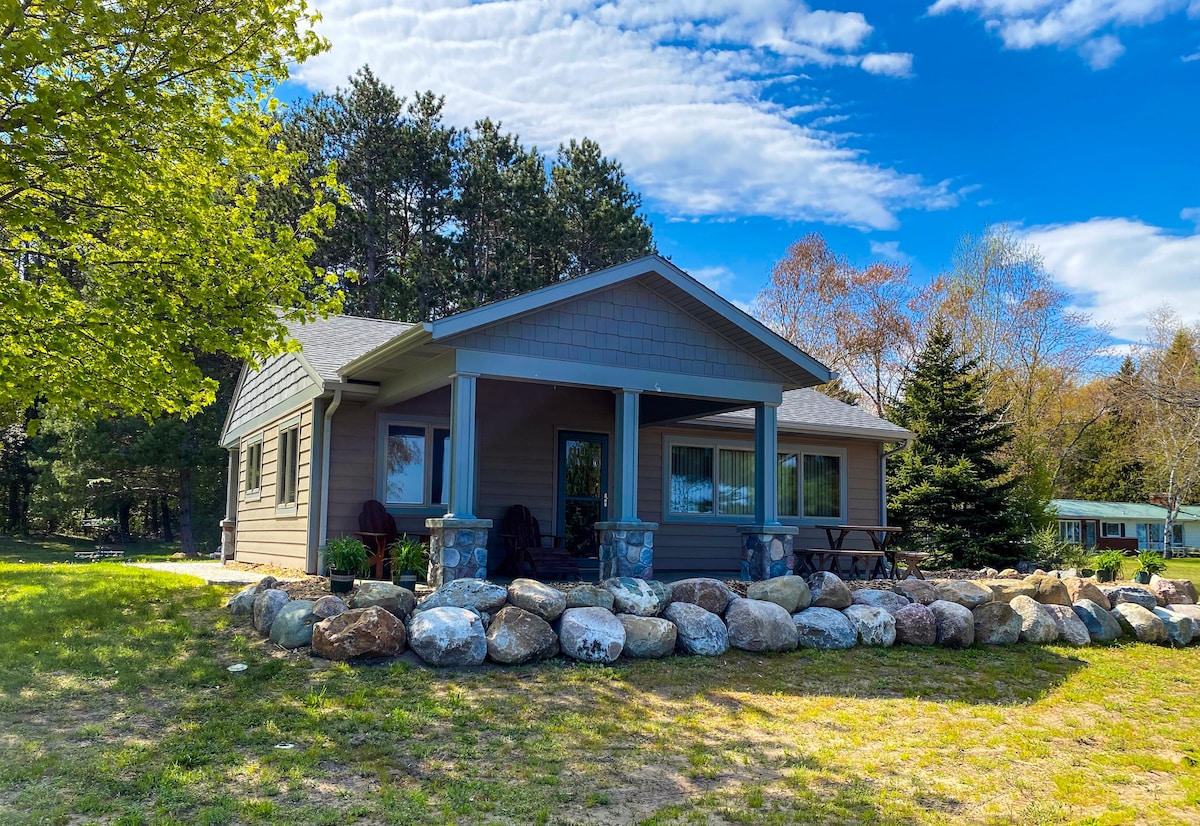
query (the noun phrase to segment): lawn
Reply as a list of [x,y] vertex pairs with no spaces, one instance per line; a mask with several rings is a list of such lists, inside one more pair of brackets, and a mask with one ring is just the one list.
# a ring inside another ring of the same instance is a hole
[[[828,824],[1200,823],[1200,648],[1181,651],[1134,644],[1082,650],[1020,646],[1002,650],[897,649],[687,658],[599,667],[556,663],[533,668],[432,672],[406,661],[348,666],[277,651],[244,627],[231,625],[220,604],[228,592],[183,577],[101,562],[84,566],[0,564],[0,820],[6,824],[645,823]],[[249,668],[238,675],[225,668],[241,661]]]
[[[97,540],[83,537],[54,535],[37,537],[0,536],[0,562],[23,563],[53,563],[90,564],[86,562],[76,562],[73,554],[78,551],[90,551],[96,548]],[[180,551],[180,542],[166,543],[160,541],[143,539],[124,545],[127,561],[161,561]]]

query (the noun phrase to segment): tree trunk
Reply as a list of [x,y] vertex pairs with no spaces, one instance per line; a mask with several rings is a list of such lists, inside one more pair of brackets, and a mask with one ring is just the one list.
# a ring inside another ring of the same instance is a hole
[[130,527],[130,519],[132,507],[132,503],[127,500],[122,500],[118,506],[118,533],[119,537],[122,542],[131,536]]
[[169,543],[174,540],[172,528],[172,517],[166,496],[160,498],[161,512],[161,538],[163,542]]
[[192,490],[191,467],[185,467],[180,470],[179,489],[180,506],[179,511],[179,529],[181,544],[181,551],[189,557],[198,555],[195,543],[192,527]]
[[160,535],[160,519],[159,502],[158,497],[151,496],[146,504],[147,516],[147,532],[154,536]]

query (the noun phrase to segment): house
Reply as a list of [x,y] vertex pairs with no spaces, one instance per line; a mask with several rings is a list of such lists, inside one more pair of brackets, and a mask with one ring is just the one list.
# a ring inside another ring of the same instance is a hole
[[[1151,503],[1102,502],[1079,500],[1057,500],[1051,500],[1050,505],[1057,515],[1060,536],[1068,542],[1090,548],[1126,550],[1165,550],[1164,535],[1167,513],[1167,508]],[[1181,507],[1175,523],[1170,547],[1200,547],[1200,513]]]
[[319,571],[325,538],[353,533],[365,500],[382,501],[402,531],[430,536],[432,582],[493,572],[505,561],[505,544],[496,527],[509,505],[529,506],[546,533],[564,535],[573,551],[598,554],[608,574],[651,576],[657,571],[705,569],[761,578],[791,567],[793,547],[825,544],[821,523],[879,524],[885,517],[884,448],[913,434],[866,412],[808,389],[832,378],[827,368],[662,258],[651,256],[428,323],[409,324],[340,316],[292,328],[300,352],[282,354],[241,375],[220,443],[229,450],[230,476],[225,542],[239,560]]

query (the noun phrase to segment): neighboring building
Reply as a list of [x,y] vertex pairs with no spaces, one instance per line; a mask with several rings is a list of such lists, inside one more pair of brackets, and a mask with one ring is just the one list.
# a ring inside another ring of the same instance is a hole
[[[243,370],[221,440],[231,460],[226,542],[240,560],[318,571],[325,537],[352,533],[365,500],[383,501],[403,532],[432,535],[435,561],[448,578],[494,571],[506,553],[498,524],[509,505],[526,504],[550,534],[566,534],[572,546],[607,540],[604,551],[620,573],[700,569],[730,571],[761,560],[743,550],[825,544],[821,523],[880,524],[885,518],[883,471],[885,445],[912,438],[908,431],[807,388],[830,380],[827,368],[660,257],[651,256],[426,324],[415,325],[340,316],[291,329],[302,350],[270,359],[257,371]],[[612,555],[640,539],[640,558],[632,567]]]
[[[1055,499],[1049,503],[1057,515],[1060,535],[1065,541],[1091,548],[1130,550],[1163,550],[1166,546],[1164,535],[1167,513],[1166,508],[1153,504],[1104,502]],[[1175,524],[1170,547],[1200,547],[1200,513],[1181,508]]]

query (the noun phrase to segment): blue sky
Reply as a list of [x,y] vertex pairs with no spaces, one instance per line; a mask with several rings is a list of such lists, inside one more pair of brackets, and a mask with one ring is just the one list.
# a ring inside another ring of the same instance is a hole
[[661,251],[735,302],[750,303],[791,241],[815,230],[855,261],[901,260],[922,282],[946,267],[958,237],[1006,221],[1040,249],[1052,274],[1080,307],[1111,326],[1118,341],[1141,338],[1147,314],[1168,301],[1190,322],[1200,319],[1200,0],[950,0],[800,3],[777,0],[508,0],[317,0],[330,51],[299,68],[292,82],[310,90],[334,88],[365,62],[401,92],[429,89],[446,96],[449,120],[464,125],[488,115],[547,152],[569,138],[591,137],[622,164],[643,200]]

